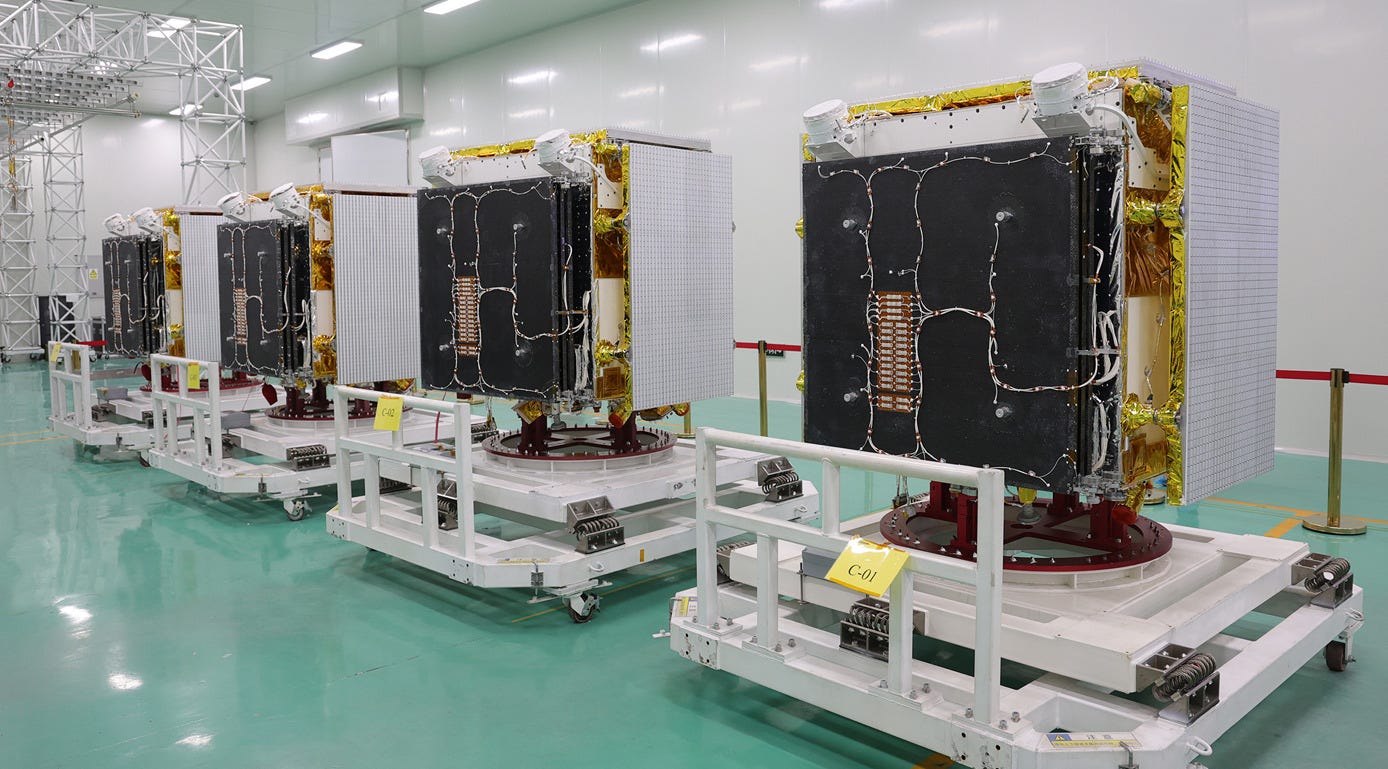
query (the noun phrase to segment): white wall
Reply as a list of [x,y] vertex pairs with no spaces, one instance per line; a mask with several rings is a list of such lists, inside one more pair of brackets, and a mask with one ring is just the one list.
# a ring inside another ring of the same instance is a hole
[[[159,207],[176,204],[183,199],[179,154],[180,133],[177,120],[156,117],[128,118],[97,115],[83,124],[83,198],[85,243],[83,249],[89,264],[100,264],[101,240],[107,235],[102,221],[114,212],[130,213],[145,206]],[[35,284],[40,294],[46,292],[50,284],[48,268],[50,257],[44,243],[47,222],[43,184],[42,159],[34,158],[32,172],[34,218],[35,258],[40,268]],[[100,315],[101,307],[94,305],[89,308],[93,315]]]
[[[555,126],[578,130],[612,124],[710,138],[716,150],[734,155],[736,211],[736,332],[739,339],[800,342],[800,252],[792,227],[799,214],[799,115],[806,106],[827,98],[861,101],[905,91],[937,91],[986,80],[1022,77],[1056,61],[1079,60],[1092,65],[1146,56],[1234,85],[1246,96],[1282,109],[1282,252],[1279,366],[1286,368],[1346,368],[1388,374],[1388,327],[1375,310],[1388,275],[1378,236],[1377,194],[1386,161],[1362,141],[1372,134],[1352,127],[1381,125],[1386,107],[1372,92],[1372,73],[1379,71],[1388,7],[1380,3],[1303,0],[1232,2],[1177,0],[1152,6],[1073,0],[1041,5],[1021,0],[763,0],[650,0],[432,67],[425,72],[425,125],[415,133],[415,151],[437,144],[460,146],[531,137]],[[1278,445],[1316,450],[1325,445],[1325,388],[1302,383],[1279,384]],[[1346,452],[1388,458],[1388,388],[1360,388],[1350,394]],[[793,398],[799,357],[792,355],[769,365],[772,396]],[[286,162],[270,119],[255,131],[260,170]],[[739,352],[736,382],[739,393],[756,392],[753,355]],[[1353,124],[1330,116],[1343,104],[1356,104]],[[554,76],[513,84],[509,79],[545,69]],[[645,50],[663,39],[664,50]]]
[[320,174],[317,150],[301,146],[292,146],[285,143],[285,116],[281,113],[258,121],[251,126],[249,137],[251,148],[249,163],[248,183],[249,191],[268,191],[281,184],[291,182],[301,185],[318,182]]

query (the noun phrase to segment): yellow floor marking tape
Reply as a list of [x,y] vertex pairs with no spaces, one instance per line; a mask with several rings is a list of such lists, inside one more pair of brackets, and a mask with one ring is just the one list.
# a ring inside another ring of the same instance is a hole
[[66,436],[53,436],[49,437],[39,438],[3,443],[0,443],[0,447],[11,446],[36,442],[59,440],[64,438]]
[[[602,597],[669,576],[692,570],[696,567],[691,565],[659,574],[609,590],[599,594]],[[513,624],[551,613],[563,609],[563,605],[548,609],[518,618],[511,621]]]
[[29,430],[29,433],[7,433],[0,437],[38,436],[36,434],[50,433],[54,430]]
[[[1224,498],[1216,498],[1210,497],[1208,501],[1251,507],[1289,512],[1301,517],[1324,514],[1324,511],[1314,511],[1268,504],[1248,502]],[[1388,521],[1352,516],[1367,522],[1388,525]]]
[[1295,518],[1287,518],[1276,526],[1266,532],[1264,536],[1279,538],[1298,527],[1300,523],[1299,519]]
[[945,769],[954,765],[954,761],[950,757],[937,753],[922,761],[914,765],[911,769]]

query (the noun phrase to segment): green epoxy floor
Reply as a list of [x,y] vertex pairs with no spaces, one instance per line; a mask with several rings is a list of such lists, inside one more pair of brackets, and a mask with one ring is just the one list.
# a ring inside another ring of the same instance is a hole
[[[539,615],[518,591],[480,591],[326,535],[322,513],[332,501],[315,500],[315,516],[289,523],[276,503],[216,499],[171,476],[127,460],[85,456],[71,441],[46,433],[47,379],[43,363],[17,363],[0,369],[0,694],[0,768],[166,767],[542,767],[877,767],[907,769],[932,757],[919,748],[677,657],[653,634],[667,627],[667,597],[694,582],[688,554],[618,575],[593,623],[574,626],[561,610]],[[1365,592],[1368,623],[1355,640],[1358,662],[1337,676],[1315,659],[1215,745],[1210,769],[1323,765],[1355,769],[1383,766],[1387,742],[1378,723],[1388,682],[1388,620],[1388,525],[1375,524],[1367,537],[1337,539],[1294,528],[1285,536],[1312,542],[1314,550],[1348,557]],[[1220,495],[1189,510],[1148,509],[1157,520],[1243,533],[1265,533],[1296,513],[1252,505],[1323,510],[1324,460],[1280,454],[1275,472]],[[1378,497],[1388,485],[1388,465],[1350,462],[1345,469],[1345,510],[1387,520]],[[756,403],[731,399],[699,406],[698,423],[756,431]],[[869,486],[846,482],[845,505],[868,509],[892,494],[888,482]],[[773,403],[772,432],[787,437],[798,436],[797,407]]]

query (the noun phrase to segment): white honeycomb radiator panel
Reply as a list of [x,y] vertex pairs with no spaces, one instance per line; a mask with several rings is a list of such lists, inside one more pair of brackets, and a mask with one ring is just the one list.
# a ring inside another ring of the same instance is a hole
[[1187,381],[1184,414],[1184,502],[1192,503],[1273,468],[1277,302],[1279,119],[1276,111],[1203,86],[1191,86],[1188,114],[1186,204],[1187,272]]
[[182,212],[179,216],[179,231],[181,247],[185,352],[188,357],[201,360],[218,361],[221,355],[219,289],[218,280],[217,227],[227,220],[220,214],[198,214]]
[[417,218],[414,196],[336,193],[333,197],[334,298],[336,321],[337,382],[348,384],[364,384],[377,381],[419,377],[420,367]]
[[726,155],[633,143],[630,155],[631,170],[630,193],[632,344],[630,353],[635,410],[731,395],[733,390],[733,254],[731,160]]

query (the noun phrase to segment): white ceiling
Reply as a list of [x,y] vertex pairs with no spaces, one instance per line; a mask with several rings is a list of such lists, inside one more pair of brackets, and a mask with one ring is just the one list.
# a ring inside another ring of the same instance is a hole
[[[115,0],[111,4],[133,10],[241,24],[245,28],[244,53],[247,74],[269,75],[273,81],[248,93],[248,114],[253,120],[280,112],[285,100],[392,66],[424,67],[630,3],[636,0],[485,0],[442,16],[425,14],[420,9],[434,0],[160,0]],[[148,83],[139,108],[149,112],[165,111],[177,105],[177,91],[168,84]],[[332,60],[311,59],[308,54],[312,50],[344,38],[364,42],[364,47]]]

